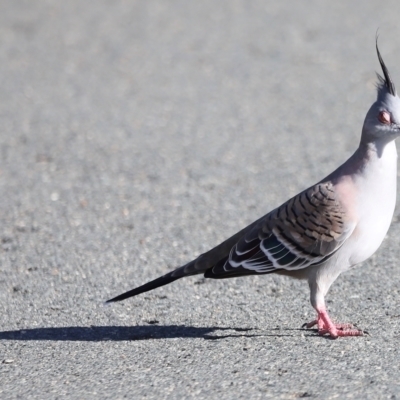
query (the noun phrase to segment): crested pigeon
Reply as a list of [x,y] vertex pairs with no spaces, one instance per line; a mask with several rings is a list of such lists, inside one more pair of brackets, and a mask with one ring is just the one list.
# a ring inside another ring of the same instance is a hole
[[310,292],[310,301],[317,314],[317,319],[307,324],[308,329],[317,324],[319,334],[336,338],[340,336],[360,336],[364,333],[350,324],[334,324],[329,316],[325,304],[325,297],[331,285],[341,273],[369,258],[380,246],[389,228],[394,211],[396,199],[397,155],[395,140],[400,134],[400,99],[382,58],[376,41],[377,56],[384,76],[378,74],[377,99],[370,108],[365,118],[359,146],[353,155],[342,165],[321,181],[305,190],[212,249],[184,265],[156,279],[107,301],[116,302],[152,290],[186,276],[202,274],[207,278],[219,279],[251,275],[276,273],[308,281]]

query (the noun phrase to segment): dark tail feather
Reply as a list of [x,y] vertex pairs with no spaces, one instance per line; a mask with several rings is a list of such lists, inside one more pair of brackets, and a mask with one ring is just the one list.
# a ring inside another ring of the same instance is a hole
[[173,276],[173,271],[169,273],[156,279],[136,288],[122,294],[111,299],[106,301],[106,303],[115,302],[123,300],[140,294],[168,284],[176,280],[181,278],[183,276]]

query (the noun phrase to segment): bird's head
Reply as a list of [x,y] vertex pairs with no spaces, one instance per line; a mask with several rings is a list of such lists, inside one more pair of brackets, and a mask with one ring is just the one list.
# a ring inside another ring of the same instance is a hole
[[366,116],[362,132],[361,142],[367,143],[372,142],[378,142],[382,144],[388,143],[400,135],[400,99],[397,95],[395,87],[392,81],[388,70],[382,58],[376,40],[376,47],[378,59],[382,68],[383,76],[377,74],[378,78],[377,91],[377,100],[371,107]]

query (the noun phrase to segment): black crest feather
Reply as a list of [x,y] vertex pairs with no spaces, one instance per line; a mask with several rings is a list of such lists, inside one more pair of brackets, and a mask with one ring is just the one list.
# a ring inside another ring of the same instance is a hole
[[378,77],[381,83],[387,88],[388,92],[394,96],[396,96],[396,90],[394,84],[391,79],[390,76],[389,72],[383,60],[378,47],[378,36],[376,36],[376,47],[378,59],[380,63],[383,72],[384,78],[383,78],[378,75]]

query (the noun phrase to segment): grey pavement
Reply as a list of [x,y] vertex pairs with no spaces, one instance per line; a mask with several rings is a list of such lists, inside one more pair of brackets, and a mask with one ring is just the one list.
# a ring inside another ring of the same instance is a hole
[[165,273],[205,251],[333,170],[357,148],[364,116],[375,97],[375,73],[379,68],[375,52],[375,33],[379,26],[381,52],[395,82],[400,88],[400,2],[396,1],[167,1],[38,1],[2,0],[0,10],[0,399],[148,398],[153,399],[313,398],[400,399],[400,287],[399,208],[384,244],[373,258],[336,280],[328,296],[329,311],[335,320],[355,323],[370,336],[332,340],[317,336],[316,331],[300,329],[303,323],[314,318],[306,284],[276,275],[217,281],[191,277],[107,308],[104,300]]

